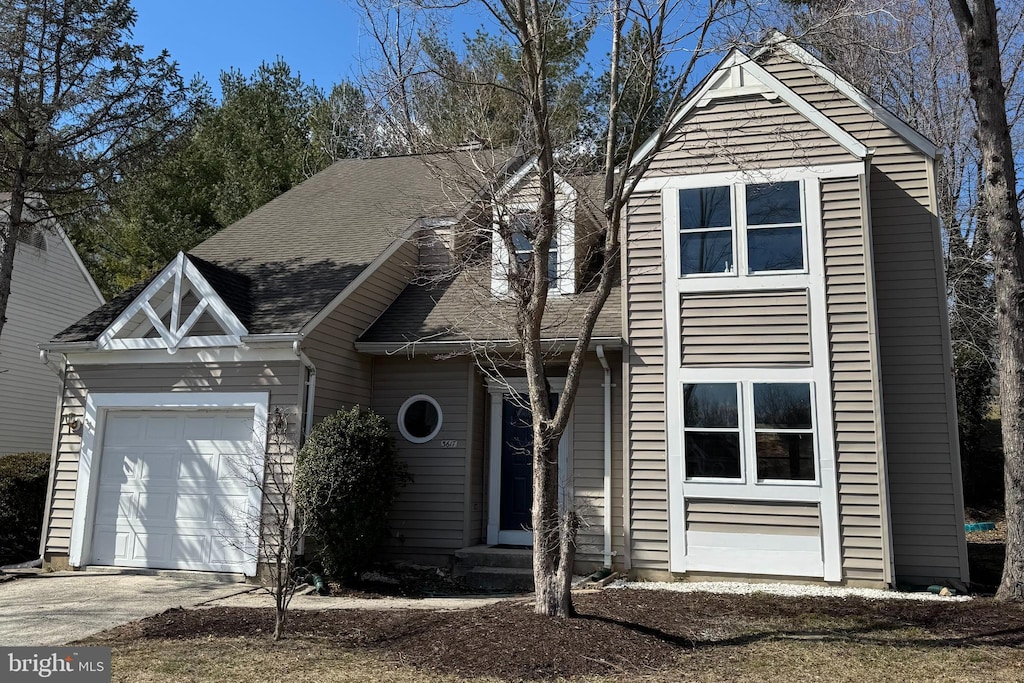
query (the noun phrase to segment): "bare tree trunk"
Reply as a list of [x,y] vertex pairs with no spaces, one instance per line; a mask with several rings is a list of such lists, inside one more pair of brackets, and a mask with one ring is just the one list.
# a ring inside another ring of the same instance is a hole
[[6,313],[10,296],[15,254],[22,228],[25,196],[19,173],[15,179],[10,203],[8,224],[6,230],[0,233],[0,339],[3,332],[7,320]]
[[1002,437],[1005,460],[1005,511],[1007,526],[1006,554],[1002,580],[996,597],[1003,600],[1024,601],[1024,385],[1024,261],[1024,240],[1016,194],[1016,178],[1011,137],[1007,119],[1005,90],[1002,78],[995,0],[976,0],[971,8],[965,0],[949,0],[966,49],[971,93],[978,115],[978,140],[984,171],[982,192],[983,220],[990,236],[993,260],[999,352],[999,381]]

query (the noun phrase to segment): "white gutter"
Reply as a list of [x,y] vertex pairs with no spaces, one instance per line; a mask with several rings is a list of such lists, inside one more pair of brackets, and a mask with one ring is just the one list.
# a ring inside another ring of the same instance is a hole
[[604,371],[604,381],[602,385],[604,392],[604,452],[603,483],[604,507],[603,511],[604,537],[604,567],[609,570],[612,565],[612,484],[611,480],[612,462],[612,393],[611,370],[604,351],[604,346],[599,344],[596,348],[596,353]]

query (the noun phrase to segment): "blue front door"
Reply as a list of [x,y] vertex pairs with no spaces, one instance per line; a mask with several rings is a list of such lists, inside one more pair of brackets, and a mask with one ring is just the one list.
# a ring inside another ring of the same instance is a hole
[[[519,405],[529,400],[522,395],[517,402],[506,395],[502,401],[501,482],[500,527],[501,531],[522,531],[532,529],[532,478],[533,440],[531,413],[530,408]],[[558,394],[550,394],[552,409],[557,408]]]

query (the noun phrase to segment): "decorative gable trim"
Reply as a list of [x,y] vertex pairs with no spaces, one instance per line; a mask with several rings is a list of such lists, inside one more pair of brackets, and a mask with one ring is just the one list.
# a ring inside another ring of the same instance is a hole
[[784,33],[776,30],[754,55],[754,60],[771,48],[778,48],[811,71],[860,107],[877,118],[910,144],[930,158],[935,158],[941,153],[937,145],[906,122],[828,67]]
[[[164,269],[97,339],[96,347],[100,350],[164,349],[173,354],[180,348],[241,346],[241,337],[248,334],[247,329],[183,252],[179,252],[178,256]],[[206,312],[220,328],[221,334],[189,335]],[[185,296],[190,294],[198,301],[187,313],[183,306]]]
[[[779,99],[820,129],[858,159],[870,157],[870,150],[777,78],[738,49],[733,49],[705,79],[699,87],[689,95],[672,118],[668,126],[670,131],[677,127],[693,109],[708,105],[713,100],[734,97],[761,96],[770,99]],[[655,133],[635,153],[629,163],[630,168],[654,152],[659,133]]]

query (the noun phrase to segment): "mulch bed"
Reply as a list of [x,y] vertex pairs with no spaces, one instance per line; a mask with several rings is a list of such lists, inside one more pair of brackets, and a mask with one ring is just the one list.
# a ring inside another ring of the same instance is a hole
[[[580,618],[561,620],[535,616],[529,603],[505,602],[470,610],[446,612],[337,610],[290,612],[288,636],[321,639],[339,647],[364,648],[426,671],[465,676],[491,676],[513,680],[609,674],[639,675],[666,666],[683,653],[788,638],[833,642],[888,642],[894,647],[915,646],[973,647],[981,645],[1024,646],[1024,609],[987,600],[964,602],[869,601],[857,598],[789,598],[765,595],[742,596],[654,591],[609,590],[576,597]],[[100,638],[104,644],[149,639],[202,639],[210,637],[267,637],[272,630],[273,612],[268,609],[218,608],[195,610],[174,610],[109,631]],[[909,640],[905,629],[914,629],[921,638]]]

